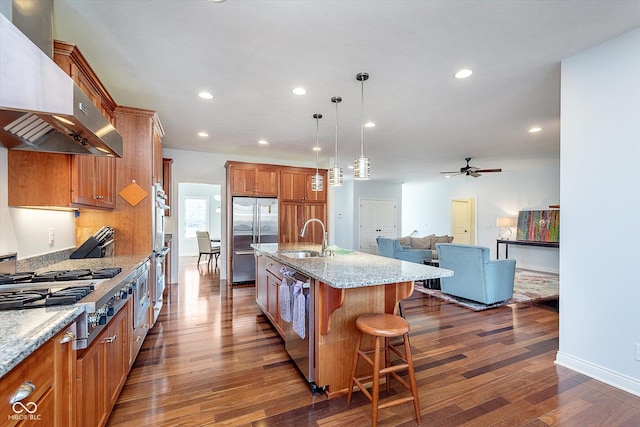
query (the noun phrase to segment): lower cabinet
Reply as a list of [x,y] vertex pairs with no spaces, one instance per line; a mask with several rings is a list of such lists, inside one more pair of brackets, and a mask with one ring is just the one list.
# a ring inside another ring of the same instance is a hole
[[92,344],[79,355],[77,360],[76,415],[76,426],[105,426],[112,409],[125,382],[130,368],[131,342],[130,332],[131,324],[131,299],[113,318],[106,329],[97,337]]
[[263,255],[259,254],[256,257],[256,264],[257,268],[256,275],[256,301],[279,334],[284,338],[284,323],[280,317],[279,304],[279,289],[282,279],[282,274],[279,272],[283,265]]
[[[0,383],[0,411],[3,415],[0,419],[0,426],[30,425],[63,426],[74,426],[74,414],[75,408],[70,399],[74,394],[75,364],[76,352],[73,348],[73,340],[75,336],[75,323],[48,341],[3,377]],[[15,405],[11,403],[12,399],[18,399]],[[21,394],[21,398],[16,397]]]

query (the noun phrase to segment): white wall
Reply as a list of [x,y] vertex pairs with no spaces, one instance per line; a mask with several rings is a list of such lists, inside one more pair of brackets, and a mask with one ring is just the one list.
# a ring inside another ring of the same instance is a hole
[[[11,252],[17,252],[18,259],[22,259],[75,247],[75,218],[73,212],[17,208],[8,207],[8,190],[7,186],[8,176],[7,149],[0,146],[0,254]],[[49,244],[49,228],[55,228],[55,238],[53,244]]]
[[565,60],[562,64],[561,113],[561,189],[562,201],[561,228],[560,346],[556,362],[640,396],[640,362],[634,358],[640,342],[640,289],[637,269],[640,235],[638,224],[640,178],[638,164],[640,157],[640,85],[637,80],[640,73],[640,28]]
[[[547,209],[549,205],[560,203],[560,177],[559,160],[540,161],[538,167],[521,170],[506,170],[502,173],[485,174],[478,178],[459,176],[429,184],[411,183],[403,184],[403,196],[402,235],[408,235],[414,230],[418,230],[417,236],[451,234],[450,204],[452,199],[465,198],[476,198],[477,244],[491,248],[492,258],[496,258],[496,242],[499,230],[496,224],[496,218],[506,216],[516,216],[520,210]],[[518,267],[555,272],[559,271],[559,254],[558,249],[509,246],[509,258],[516,259]],[[561,227],[561,242],[565,236]],[[501,247],[501,257],[504,257],[504,247]]]

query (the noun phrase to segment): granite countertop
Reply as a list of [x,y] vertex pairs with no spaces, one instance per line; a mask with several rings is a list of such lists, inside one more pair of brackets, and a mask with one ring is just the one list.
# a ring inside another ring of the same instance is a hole
[[5,332],[0,335],[0,377],[2,377],[43,344],[74,321],[80,315],[84,312],[84,307],[79,305],[72,306],[41,308],[24,310],[4,311],[0,312],[0,329]]
[[[66,306],[5,311],[0,312],[0,329],[6,333],[0,335],[0,377],[2,377],[37,349],[49,339],[73,322],[85,309],[82,303]],[[126,279],[134,268],[151,256],[147,255],[139,255],[86,259],[71,259],[50,265],[40,271],[89,268],[96,269],[114,267],[121,267],[122,271],[119,275],[96,286],[95,290],[82,301],[95,300],[112,288],[113,282],[120,282]]]
[[255,250],[304,274],[319,280],[335,288],[355,288],[365,286],[381,285],[399,282],[422,280],[453,276],[453,271],[436,267],[358,252],[338,251],[332,256],[297,259],[286,257],[280,251],[307,250],[313,250],[320,251],[321,246],[316,244],[288,244],[268,243],[251,245]]

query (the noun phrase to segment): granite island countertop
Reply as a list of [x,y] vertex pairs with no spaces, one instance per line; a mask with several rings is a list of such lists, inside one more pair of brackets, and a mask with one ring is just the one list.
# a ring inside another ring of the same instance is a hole
[[[0,377],[2,377],[47,341],[74,321],[86,310],[81,303],[65,306],[4,311],[0,312],[0,328],[4,333],[0,335]],[[97,299],[112,288],[113,282],[121,282],[128,276],[137,265],[149,258],[150,254],[142,255],[123,256],[88,259],[71,259],[50,265],[38,271],[82,269],[96,269],[114,267],[122,267],[122,272],[116,276],[97,285],[92,293],[82,301]]]
[[286,243],[251,244],[255,250],[281,263],[289,266],[304,274],[319,280],[332,287],[341,289],[380,285],[401,282],[432,279],[453,276],[453,271],[446,269],[379,256],[355,251],[351,252],[338,249],[332,256],[295,259],[283,255],[281,251],[308,250],[320,251],[321,246],[316,244]]

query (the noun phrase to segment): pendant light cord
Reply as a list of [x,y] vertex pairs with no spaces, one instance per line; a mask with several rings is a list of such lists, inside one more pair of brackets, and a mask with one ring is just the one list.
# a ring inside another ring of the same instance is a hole
[[323,117],[321,115],[317,115],[316,118],[317,125],[316,126],[316,175],[320,174],[319,173],[319,147],[318,143],[319,125],[319,121],[320,117]]
[[361,81],[361,106],[362,104],[361,113],[361,157],[364,157],[364,79],[365,81],[364,77]]
[[335,106],[336,106],[335,111],[336,109],[336,117],[335,138],[335,165],[338,166],[338,115],[338,103],[341,101],[338,101],[339,97],[336,97]]

